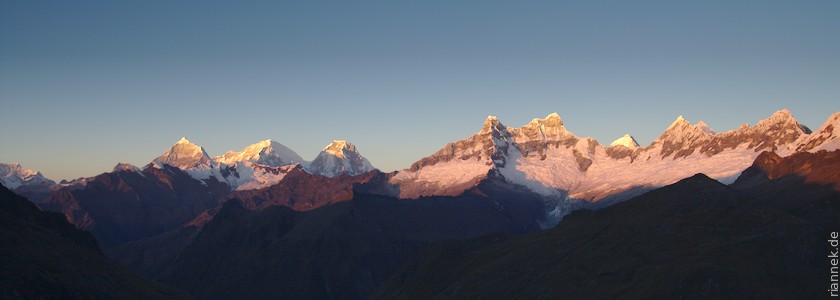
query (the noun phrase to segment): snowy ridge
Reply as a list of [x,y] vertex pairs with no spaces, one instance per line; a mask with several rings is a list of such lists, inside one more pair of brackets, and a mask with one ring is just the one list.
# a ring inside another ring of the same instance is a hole
[[[764,151],[773,151],[781,155],[793,153],[802,140],[814,145],[807,149],[837,149],[836,126],[824,125],[818,133],[821,138],[809,135],[810,131],[794,119],[787,109],[777,112],[753,126],[745,125],[738,129],[717,134],[703,121],[693,124],[681,116],[669,125],[662,135],[645,148],[641,148],[629,134],[620,138],[607,147],[590,138],[580,138],[565,129],[562,119],[555,112],[542,119],[535,119],[520,128],[503,127],[496,117],[488,117],[481,131],[466,139],[448,144],[438,152],[417,162],[410,168],[399,172],[389,182],[401,185],[401,197],[410,198],[433,195],[452,195],[469,188],[490,170],[496,169],[508,181],[519,184],[548,197],[566,195],[567,199],[595,201],[627,191],[660,187],[699,173],[704,173],[725,183],[730,183]],[[827,123],[840,122],[840,114],[835,114]]]
[[214,158],[214,161],[224,164],[230,164],[246,161],[268,166],[276,167],[294,164],[302,164],[306,162],[294,151],[276,141],[269,139],[247,146],[240,152],[229,151],[222,155]]
[[233,190],[238,190],[262,188],[279,183],[290,168],[284,166],[295,166],[303,161],[294,151],[272,140],[265,140],[249,146],[239,152],[229,151],[224,155],[211,159],[203,148],[192,143],[187,138],[182,138],[162,155],[154,160],[147,167],[163,169],[164,164],[176,167],[184,171],[192,177],[206,184],[208,179],[227,184]]
[[[590,138],[581,138],[567,130],[560,114],[552,113],[543,118],[536,118],[518,128],[505,126],[496,116],[488,116],[479,131],[465,139],[449,143],[435,153],[416,162],[410,167],[389,177],[389,183],[399,186],[400,198],[442,195],[458,195],[473,187],[491,174],[500,174],[501,179],[526,187],[549,198],[561,197],[569,201],[584,200],[593,202],[629,191],[651,189],[669,184],[698,173],[704,173],[725,183],[731,182],[764,151],[771,151],[783,157],[801,151],[840,150],[840,113],[835,113],[814,133],[797,121],[788,110],[782,109],[752,126],[745,124],[738,129],[717,133],[702,121],[693,124],[680,115],[663,133],[647,147],[640,147],[633,137],[627,134],[605,146]],[[325,147],[311,163],[305,161],[288,147],[269,139],[211,158],[204,149],[183,137],[146,167],[159,168],[168,165],[179,168],[202,182],[216,181],[227,184],[232,191],[261,188],[280,183],[290,170],[301,168],[308,173],[333,177],[344,174],[357,175],[374,170],[369,161],[361,155],[354,144],[337,139]],[[32,184],[59,187],[84,186],[86,178],[56,185],[37,171],[27,170],[16,164],[0,164],[0,182],[11,188]],[[121,163],[112,170],[139,172],[138,167]]]
[[[245,190],[262,188],[277,184],[293,169],[302,168],[309,173],[333,177],[343,174],[357,175],[374,170],[370,162],[357,151],[356,146],[346,141],[340,140],[332,141],[312,163],[307,162],[291,149],[275,141],[269,139],[247,146],[241,151],[229,151],[222,155],[211,159],[203,148],[192,143],[187,138],[182,138],[162,155],[154,160],[148,167],[163,169],[163,165],[169,165],[181,169],[192,177],[205,183],[209,180],[227,184],[233,190]],[[121,168],[131,168],[119,165],[114,169]]]

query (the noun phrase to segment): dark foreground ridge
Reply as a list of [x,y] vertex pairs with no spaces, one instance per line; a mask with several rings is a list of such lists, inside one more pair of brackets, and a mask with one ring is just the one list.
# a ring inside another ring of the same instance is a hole
[[[756,298],[809,299],[825,294],[823,270],[825,265],[823,216],[816,210],[809,210],[783,203],[800,201],[796,198],[760,200],[713,180],[701,173],[673,184],[599,211],[579,211],[564,219],[556,228],[513,239],[495,236],[436,244],[407,267],[380,286],[373,294],[374,299],[423,299],[452,297],[470,299],[559,299],[659,298],[663,299]],[[836,192],[820,200],[836,208],[840,200]],[[775,185],[766,179],[752,182],[765,188]],[[784,184],[797,184],[785,179]],[[822,157],[812,157],[816,163]],[[799,185],[800,190],[810,189]]]
[[[282,206],[273,206],[257,211],[246,209],[240,201],[233,200],[225,203],[211,221],[197,233],[177,233],[162,239],[153,239],[130,245],[137,251],[144,247],[165,248],[189,240],[165,260],[146,260],[129,264],[162,282],[184,290],[199,299],[364,299],[376,287],[422,252],[431,243],[444,240],[470,238],[500,232],[514,236],[539,230],[538,220],[544,215],[544,204],[537,194],[513,193],[510,186],[495,186],[503,183],[484,183],[470,193],[457,197],[431,197],[414,200],[401,200],[386,196],[358,193],[348,200],[301,212]],[[142,253],[159,253],[143,249]]]
[[78,230],[66,221],[64,216],[58,213],[42,212],[31,202],[0,185],[0,267],[0,299],[188,299],[186,294],[142,277],[104,257],[92,236],[86,232]]

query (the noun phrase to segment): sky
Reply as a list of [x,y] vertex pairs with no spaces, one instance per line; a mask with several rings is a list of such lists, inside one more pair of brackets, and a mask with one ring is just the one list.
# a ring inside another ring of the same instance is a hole
[[26,1],[4,0],[0,2],[0,162],[16,162],[56,180],[92,176],[110,170],[118,161],[144,166],[184,135],[214,156],[271,138],[311,160],[334,139],[349,139],[372,164],[384,171],[403,169],[447,144],[478,132],[487,115],[495,115],[507,126],[517,127],[557,111],[568,129],[580,137],[593,137],[604,145],[628,132],[642,145],[650,144],[680,114],[691,122],[704,121],[717,132],[735,129],[744,122],[753,124],[786,107],[802,123],[816,130],[840,104],[840,1],[228,1]]

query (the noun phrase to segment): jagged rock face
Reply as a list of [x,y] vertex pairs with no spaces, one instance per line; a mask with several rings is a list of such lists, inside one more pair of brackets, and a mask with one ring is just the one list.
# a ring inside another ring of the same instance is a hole
[[229,151],[221,156],[214,158],[215,161],[226,164],[234,164],[232,163],[247,161],[259,164],[275,167],[305,162],[297,153],[285,146],[275,141],[269,139],[246,147],[240,152]]
[[801,137],[810,133],[809,129],[796,121],[788,110],[781,110],[751,127],[745,124],[736,130],[715,134],[703,124],[692,125],[682,117],[678,118],[648,149],[660,148],[661,158],[673,156],[674,159],[686,157],[696,152],[710,157],[729,149],[734,149],[743,145],[747,148],[757,152],[768,150],[775,151],[784,149],[797,141]]
[[[469,138],[448,144],[434,154],[415,163],[407,170],[412,171],[416,171],[424,167],[455,160],[461,160],[463,161],[472,160],[480,162],[488,166],[493,165],[493,161],[501,157],[507,151],[511,136],[506,127],[494,116],[489,116],[485,121],[481,131]],[[497,143],[497,141],[503,141],[503,143]]]
[[494,116],[489,116],[485,121],[481,131],[466,139],[448,144],[436,153],[415,163],[407,170],[398,173],[388,181],[399,186],[401,198],[416,198],[435,195],[446,196],[458,196],[465,190],[473,187],[486,177],[490,169],[503,167],[507,165],[509,156],[520,151],[508,129]]
[[788,110],[782,110],[773,114],[770,118],[758,122],[755,126],[751,127],[744,125],[736,130],[723,133],[714,136],[704,145],[700,148],[700,152],[709,156],[714,155],[728,149],[733,149],[745,143],[747,148],[752,149],[757,152],[782,150],[789,147],[801,137],[811,133],[809,129],[796,121]]
[[699,125],[693,125],[680,115],[657,140],[655,140],[649,148],[661,148],[659,155],[664,158],[673,155],[674,159],[687,156],[693,153],[698,148],[702,146],[714,133],[704,129],[709,128]]
[[331,144],[327,145],[309,165],[308,169],[312,174],[323,175],[329,177],[335,177],[342,174],[357,175],[365,173],[374,170],[369,161],[360,154],[354,145],[346,141],[340,140],[334,140]]
[[557,148],[561,146],[568,148],[573,146],[577,143],[578,139],[575,135],[565,129],[564,124],[562,120],[557,113],[553,113],[543,119],[534,119],[523,127],[519,128],[508,128],[516,144],[524,156],[538,156],[544,160],[547,151],[550,147]]
[[163,154],[152,161],[155,163],[161,163],[177,167],[183,170],[195,168],[208,168],[212,166],[213,162],[212,160],[203,148],[192,143],[184,137]]

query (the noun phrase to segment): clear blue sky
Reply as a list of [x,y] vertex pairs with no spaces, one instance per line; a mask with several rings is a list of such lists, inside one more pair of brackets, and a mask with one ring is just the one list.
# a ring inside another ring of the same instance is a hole
[[447,144],[479,131],[486,115],[497,115],[504,124],[517,127],[556,111],[576,135],[593,137],[605,144],[629,132],[646,146],[680,114],[693,122],[703,120],[718,131],[734,129],[744,122],[754,123],[785,107],[803,123],[816,130],[831,113],[840,110],[840,1],[329,1],[3,1],[0,9],[0,162],[19,162],[55,180],[100,174],[121,160],[143,166],[184,135],[214,155],[272,137],[310,160],[333,139],[350,139],[374,165],[385,171],[401,169]]

